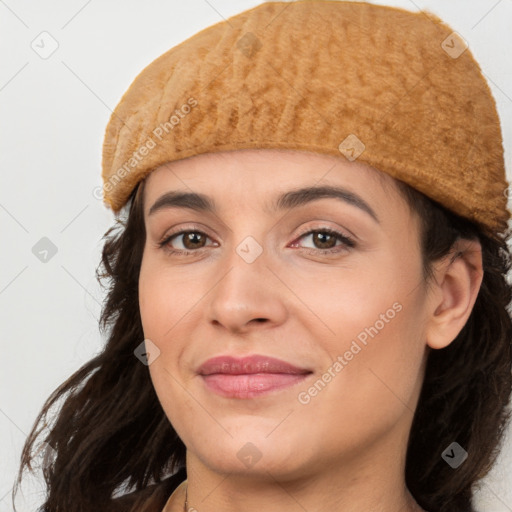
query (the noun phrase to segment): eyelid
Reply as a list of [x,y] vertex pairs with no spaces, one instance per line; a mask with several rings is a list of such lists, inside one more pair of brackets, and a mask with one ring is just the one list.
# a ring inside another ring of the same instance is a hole
[[[213,240],[213,237],[208,234],[205,229],[199,226],[193,224],[188,226],[179,226],[179,228],[173,229],[165,233],[163,237],[162,236],[156,244],[160,247],[165,246],[169,243],[172,238],[176,237],[181,236],[188,232],[196,232],[206,236],[208,239]],[[193,252],[197,252],[206,247],[193,250],[187,250]],[[176,249],[177,252],[185,250]]]
[[181,233],[187,231],[195,231],[203,233],[209,237],[212,238],[206,231],[213,231],[208,229],[202,226],[193,223],[188,225],[184,225],[180,224],[176,227],[171,228],[165,232],[165,233],[160,239],[160,242],[170,237]]
[[332,248],[328,249],[319,249],[303,248],[319,252],[320,254],[323,252],[325,253],[336,248],[336,247],[345,246],[345,248],[350,249],[357,247],[357,244],[354,237],[350,236],[335,228],[327,226],[321,226],[319,227],[310,227],[299,233],[292,243],[295,244],[301,239],[307,235],[320,232],[328,233],[336,237],[336,239],[341,241],[341,245],[336,245]]

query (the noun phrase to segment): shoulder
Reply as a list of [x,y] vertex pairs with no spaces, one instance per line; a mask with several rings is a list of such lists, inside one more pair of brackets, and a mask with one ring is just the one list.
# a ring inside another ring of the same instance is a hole
[[136,507],[135,510],[142,512],[161,512],[165,505],[170,495],[187,477],[185,468],[181,468],[178,472],[160,482],[148,486],[142,489],[117,497],[111,501],[111,506],[107,507],[109,512],[128,512]]

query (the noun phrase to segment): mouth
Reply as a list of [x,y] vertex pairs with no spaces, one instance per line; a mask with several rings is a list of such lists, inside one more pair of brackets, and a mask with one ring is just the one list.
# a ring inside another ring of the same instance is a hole
[[304,380],[313,372],[306,368],[301,368],[284,361],[266,356],[255,355],[242,358],[236,358],[229,356],[221,356],[210,359],[199,367],[198,373],[209,390],[224,397],[246,399],[258,397],[279,390],[283,390]]

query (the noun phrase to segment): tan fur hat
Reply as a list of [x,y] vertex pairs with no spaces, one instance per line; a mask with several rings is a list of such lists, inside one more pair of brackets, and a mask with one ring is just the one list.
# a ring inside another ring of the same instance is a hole
[[137,76],[113,112],[106,130],[103,151],[104,202],[116,213],[126,204],[138,182],[163,163],[204,153],[249,148],[277,148],[308,151],[362,161],[408,184],[454,212],[479,224],[492,236],[507,229],[508,217],[502,136],[494,98],[464,40],[435,15],[357,2],[310,0],[265,3],[205,29],[158,57]]

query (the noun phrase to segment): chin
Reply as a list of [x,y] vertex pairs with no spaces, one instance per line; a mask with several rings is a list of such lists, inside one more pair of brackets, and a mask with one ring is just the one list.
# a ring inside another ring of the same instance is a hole
[[308,460],[304,451],[298,448],[307,444],[307,434],[300,442],[287,436],[288,442],[274,432],[269,437],[267,429],[265,433],[257,432],[253,429],[241,429],[231,438],[227,433],[221,438],[213,439],[207,436],[201,437],[208,442],[187,444],[188,449],[207,466],[217,473],[251,477],[252,479],[259,476],[263,480],[267,481],[271,475],[284,481],[302,477],[312,461]]

